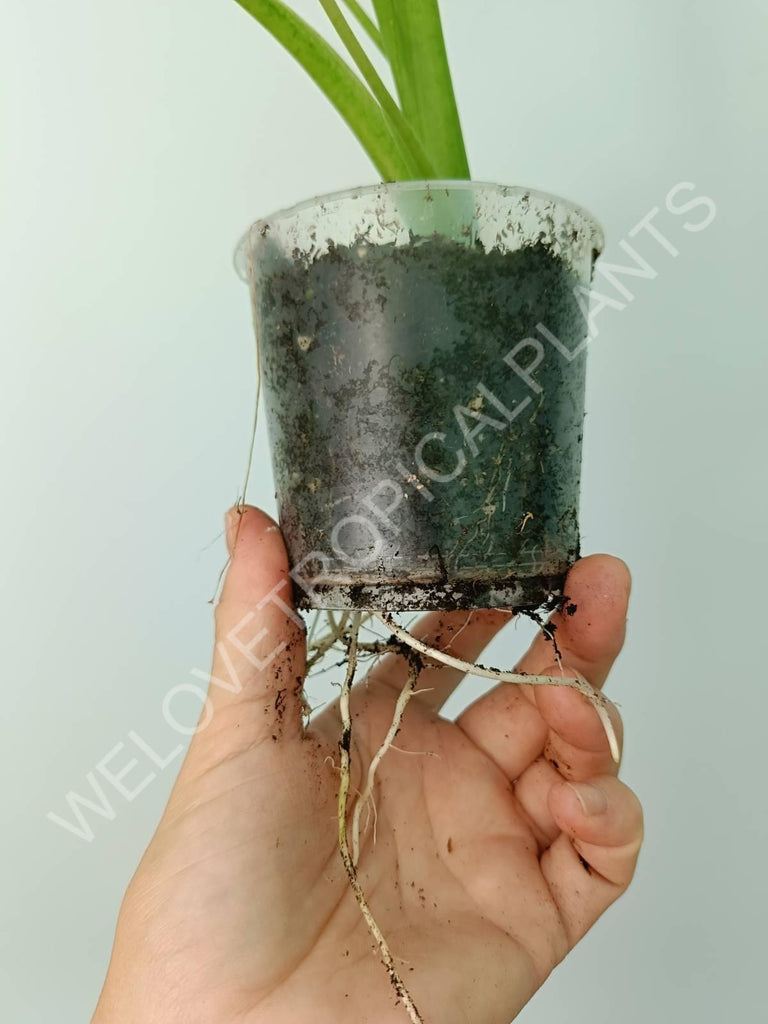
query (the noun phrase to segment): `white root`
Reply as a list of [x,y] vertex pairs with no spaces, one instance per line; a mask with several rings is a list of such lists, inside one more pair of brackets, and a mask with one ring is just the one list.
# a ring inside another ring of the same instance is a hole
[[357,663],[357,647],[362,615],[358,611],[352,618],[348,647],[348,662],[340,698],[340,710],[342,729],[340,745],[340,779],[338,797],[338,842],[342,858],[354,895],[370,931],[379,949],[380,955],[396,993],[402,1002],[413,1024],[424,1024],[411,996],[398,971],[388,944],[372,914],[358,878],[355,864],[350,853],[347,835],[347,808],[350,785],[350,757],[352,725],[350,711],[350,693]]
[[[373,791],[376,772],[381,761],[392,745],[400,726],[408,702],[413,695],[419,672],[419,667],[411,665],[408,679],[397,699],[393,719],[383,742],[371,761],[368,770],[366,784],[361,795],[356,802],[352,822],[352,860],[356,867],[359,860],[359,848],[360,818],[362,810],[373,797]],[[375,806],[374,808],[374,829],[375,825]]]
[[607,710],[607,699],[586,681],[577,678],[541,676],[487,668],[463,660],[427,645],[400,626],[390,617],[381,613],[376,613],[377,617],[390,632],[400,641],[424,656],[458,670],[466,674],[495,681],[519,684],[568,686],[581,692],[595,708],[606,734],[613,760],[618,764],[621,756],[618,740]]

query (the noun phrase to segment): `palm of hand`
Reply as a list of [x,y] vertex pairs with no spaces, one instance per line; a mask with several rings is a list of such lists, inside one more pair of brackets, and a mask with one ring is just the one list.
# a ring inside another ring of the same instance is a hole
[[[507,1024],[565,953],[629,882],[640,841],[639,809],[634,796],[619,783],[594,712],[574,690],[500,686],[470,707],[455,724],[436,712],[459,680],[453,669],[425,668],[396,742],[376,773],[375,820],[363,834],[358,874],[375,916],[425,1022]],[[250,686],[237,695],[212,687],[213,715],[209,726],[195,737],[163,820],[126,896],[107,984],[95,1019],[100,1023],[198,1022],[390,1022],[407,1021],[373,946],[337,851],[337,814],[339,713],[333,705],[302,731],[297,686],[279,685],[303,675],[303,638],[276,604],[262,610],[268,633],[287,637],[280,659],[266,673],[235,665],[239,677],[250,674]],[[389,655],[353,693],[353,795],[392,721],[394,702],[407,674],[403,659]],[[278,540],[253,513],[244,519],[222,604],[219,635],[275,585],[263,547]],[[578,615],[562,624],[565,663],[600,685],[621,643],[627,586],[619,564],[603,559],[602,599],[612,642],[579,643]],[[504,613],[462,614],[428,617],[417,634],[472,659],[508,618]],[[562,780],[596,779],[609,804],[604,812],[586,817],[576,794]],[[539,637],[520,666],[526,672],[545,672],[553,650]],[[589,603],[590,575],[582,572],[581,601]],[[258,550],[261,574],[254,577],[252,559]],[[273,568],[284,573],[281,545]],[[126,991],[132,993],[130,1014],[123,1008]]]

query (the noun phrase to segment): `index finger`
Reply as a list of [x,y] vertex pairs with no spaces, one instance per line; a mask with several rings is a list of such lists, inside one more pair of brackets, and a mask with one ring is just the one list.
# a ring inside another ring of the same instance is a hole
[[542,674],[544,668],[559,656],[560,660],[588,680],[594,688],[601,688],[624,643],[628,603],[631,590],[631,577],[628,567],[621,559],[606,554],[596,554],[581,558],[571,569],[565,582],[563,608],[551,617],[545,629],[539,633],[517,666],[517,671],[533,674]]

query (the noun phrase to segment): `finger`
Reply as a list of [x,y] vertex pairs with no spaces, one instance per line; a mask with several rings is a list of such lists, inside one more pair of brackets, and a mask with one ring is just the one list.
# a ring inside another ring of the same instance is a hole
[[208,677],[208,702],[201,721],[209,720],[205,729],[206,745],[213,743],[224,756],[230,743],[239,748],[301,735],[302,729],[302,689],[305,661],[304,623],[293,607],[287,555],[279,528],[264,512],[248,506],[229,511],[226,525],[230,562],[215,615],[216,637],[212,671]]
[[[418,639],[431,647],[437,648],[463,660],[476,662],[484,648],[513,617],[511,612],[501,609],[429,613],[421,617],[410,632]],[[457,669],[433,663],[425,659],[425,667],[420,674],[416,698],[432,710],[438,711],[463,679],[464,673]],[[407,680],[409,668],[408,661],[396,652],[386,655],[368,674],[362,685],[387,686],[399,693]]]
[[[581,780],[597,774],[618,774],[618,765],[614,759],[604,725],[592,703],[578,690],[561,686],[534,686],[526,688],[526,697],[534,704],[547,727],[547,734],[542,754],[566,779]],[[611,721],[620,752],[623,744],[623,724],[617,708],[612,702],[605,700],[605,709]],[[562,670],[565,676],[577,677],[577,672],[566,665]],[[555,676],[559,673],[556,665],[546,667],[545,674]]]
[[550,811],[562,832],[541,857],[541,868],[561,916],[571,947],[579,940],[603,912],[628,886],[634,873],[643,835],[642,808],[635,794],[616,778],[601,775],[587,783],[562,783],[551,788],[549,799]]
[[[521,787],[519,796],[529,813],[537,805],[538,791],[530,792],[530,780],[526,778],[527,771],[539,758],[549,762],[554,770],[566,778],[581,779],[597,774],[615,774],[617,770],[603,725],[591,703],[577,690],[564,686],[502,684],[471,705],[456,721],[469,738],[493,760],[509,779]],[[577,677],[578,673],[568,667],[553,663],[542,666],[542,675],[556,677]],[[623,736],[621,719],[615,706],[606,701],[606,708],[620,744]]]
[[[541,755],[550,739],[555,746],[550,756],[560,760],[578,775],[610,770],[603,756],[608,747],[596,712],[582,696],[566,687],[518,686],[505,683],[494,688],[467,708],[456,721],[466,734],[494,760],[512,781]],[[563,611],[550,619],[561,662],[553,661],[554,646],[544,633],[538,634],[516,669],[529,674],[581,677],[597,688],[602,685],[624,642],[630,582],[628,570],[622,561],[602,554],[581,559],[570,571],[564,587],[569,598]],[[519,695],[523,695],[531,707],[526,708]]]
[[[540,706],[546,706],[540,714],[547,727],[546,739],[541,752],[532,763],[515,778],[513,789],[517,800],[533,827],[550,842],[559,834],[560,826],[552,814],[548,797],[553,786],[567,780],[582,781],[600,775],[617,776],[619,767],[611,755],[604,729],[591,705],[576,691],[553,687],[536,687],[536,694]],[[623,725],[617,708],[608,701],[607,709],[620,744],[623,736]]]
[[567,576],[563,591],[567,598],[562,609],[550,618],[547,629],[537,636],[517,666],[518,671],[543,675],[543,668],[555,660],[554,644],[559,652],[560,660],[585,678],[596,688],[602,687],[613,663],[620,652],[625,638],[627,611],[631,587],[631,578],[627,565],[621,560],[610,555],[598,554],[585,557],[574,564]]

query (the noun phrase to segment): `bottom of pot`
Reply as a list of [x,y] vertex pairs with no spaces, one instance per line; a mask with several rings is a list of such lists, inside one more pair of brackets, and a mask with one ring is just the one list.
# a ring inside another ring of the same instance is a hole
[[502,608],[523,612],[533,612],[553,609],[561,602],[565,575],[565,571],[552,575],[541,575],[516,579],[507,577],[492,581],[468,578],[450,581],[422,582],[409,581],[385,582],[335,583],[330,581],[314,584],[312,595],[297,587],[295,595],[297,607],[306,609],[398,611],[421,611]]

